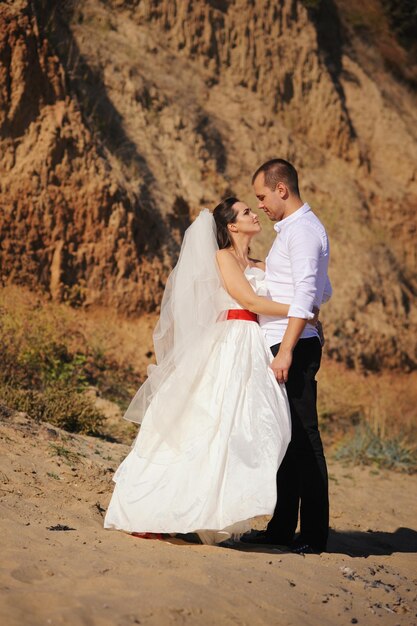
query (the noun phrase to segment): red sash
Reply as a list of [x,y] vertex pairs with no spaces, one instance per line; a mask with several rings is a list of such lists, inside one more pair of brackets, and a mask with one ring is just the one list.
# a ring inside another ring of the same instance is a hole
[[227,311],[227,320],[242,320],[249,321],[258,322],[258,315],[248,310],[240,309],[231,309]]

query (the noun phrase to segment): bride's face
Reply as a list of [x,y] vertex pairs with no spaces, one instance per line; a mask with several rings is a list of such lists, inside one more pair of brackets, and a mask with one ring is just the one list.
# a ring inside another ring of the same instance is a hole
[[236,216],[235,222],[229,225],[230,230],[235,233],[241,233],[247,235],[255,235],[261,231],[261,227],[258,216],[243,202],[236,202],[233,206]]

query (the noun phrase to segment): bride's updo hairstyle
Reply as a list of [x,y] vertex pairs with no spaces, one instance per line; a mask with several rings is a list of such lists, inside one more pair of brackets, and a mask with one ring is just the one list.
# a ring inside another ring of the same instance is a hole
[[237,214],[233,207],[239,200],[234,197],[228,197],[216,206],[213,212],[213,217],[214,217],[217,229],[217,242],[220,250],[232,246],[232,242],[227,225],[234,222],[236,221]]

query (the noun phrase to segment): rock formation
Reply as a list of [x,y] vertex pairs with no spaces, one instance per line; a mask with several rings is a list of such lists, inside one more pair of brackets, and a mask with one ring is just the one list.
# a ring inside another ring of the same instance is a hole
[[[101,304],[132,314],[156,309],[168,271],[175,260],[181,235],[199,209],[233,191],[254,206],[249,184],[251,173],[264,159],[279,155],[294,161],[300,172],[303,199],[308,200],[328,227],[332,244],[331,276],[336,290],[333,301],[323,311],[329,354],[351,366],[375,370],[385,367],[416,368],[417,289],[415,224],[417,143],[415,94],[391,75],[343,25],[340,10],[332,0],[304,3],[299,0],[212,0],[205,2],[186,0],[94,0],[63,2],[16,0],[0,6],[0,92],[1,242],[1,272],[4,281],[19,282],[48,291],[52,297],[86,305]],[[256,251],[263,255],[271,238],[270,225],[266,224]]]
[[58,299],[66,298],[75,304],[101,303],[132,311],[149,310],[155,308],[155,294],[160,293],[169,265],[162,243],[166,238],[157,210],[150,212],[148,206],[142,205],[120,183],[107,158],[105,147],[94,138],[83,118],[82,108],[66,87],[65,70],[42,32],[31,2],[21,1],[1,7],[0,43],[2,70],[0,82],[0,133],[2,150],[1,205],[1,271],[3,278],[35,287],[42,287]]

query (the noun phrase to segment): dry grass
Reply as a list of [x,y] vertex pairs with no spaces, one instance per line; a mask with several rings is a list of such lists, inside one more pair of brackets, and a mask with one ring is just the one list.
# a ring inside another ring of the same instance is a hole
[[117,403],[123,411],[126,407],[143,378],[143,372],[152,355],[149,346],[151,342],[149,330],[150,320],[144,319],[139,329],[135,323],[122,320],[107,311],[87,312],[51,302],[24,289],[14,286],[7,286],[0,291],[0,402],[14,409],[27,412],[33,419],[51,422],[68,430],[93,434],[106,434],[105,416],[98,406],[89,390],[91,386],[96,388],[100,397]]
[[417,425],[415,420],[417,401],[417,372],[406,374],[399,372],[389,372],[377,375],[368,375],[347,369],[342,365],[324,358],[319,375],[319,411],[322,421],[328,424],[329,429],[333,428],[341,434],[345,433],[345,427],[357,423],[363,419],[384,438],[388,436],[407,436],[410,442],[415,441],[417,436]]
[[[151,334],[156,318],[149,316],[127,320],[108,310],[87,311],[51,302],[23,288],[9,286],[0,290],[0,402],[16,409],[28,412],[33,419],[50,421],[69,430],[103,434],[130,441],[133,435],[130,425],[118,418],[103,415],[91,392],[92,385],[100,397],[115,402],[124,410],[146,374],[146,367],[153,359]],[[340,458],[357,462],[375,462],[381,465],[409,471],[413,464],[416,435],[415,408],[417,404],[417,374],[386,373],[378,376],[360,374],[325,358],[319,374],[319,413],[322,432],[327,445],[338,447]]]
[[415,471],[417,467],[416,447],[417,437],[417,426],[415,418],[417,402],[417,372],[409,374],[389,372],[378,375],[366,375],[347,369],[343,366],[325,359],[319,375],[319,414],[322,431],[327,442],[335,447],[337,458],[356,463],[375,463],[379,466],[408,471]]

